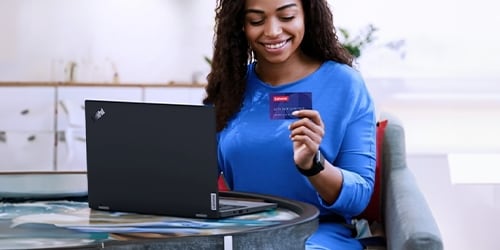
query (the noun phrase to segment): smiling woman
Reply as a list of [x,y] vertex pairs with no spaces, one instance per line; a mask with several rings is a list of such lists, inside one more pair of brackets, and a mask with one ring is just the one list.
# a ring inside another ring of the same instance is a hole
[[216,29],[214,49],[204,104],[215,106],[217,118],[219,168],[231,190],[274,195],[306,202],[317,207],[320,212],[320,227],[304,244],[309,249],[362,249],[361,243],[354,238],[350,218],[360,213],[367,205],[373,189],[375,161],[375,116],[373,102],[361,76],[352,66],[353,58],[338,41],[333,22],[333,17],[326,0],[311,1],[289,0],[248,0],[244,1],[218,0],[216,11]]

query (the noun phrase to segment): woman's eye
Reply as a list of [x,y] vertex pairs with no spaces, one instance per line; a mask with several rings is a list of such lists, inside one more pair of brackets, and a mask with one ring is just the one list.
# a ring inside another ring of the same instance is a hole
[[286,17],[281,17],[282,20],[286,21],[290,21],[294,19],[296,17],[294,16],[284,16]]
[[263,20],[251,20],[250,19],[249,24],[255,26],[259,25],[263,23]]

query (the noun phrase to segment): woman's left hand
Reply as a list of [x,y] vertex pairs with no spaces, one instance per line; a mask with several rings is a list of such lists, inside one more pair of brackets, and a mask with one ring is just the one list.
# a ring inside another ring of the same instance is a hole
[[318,111],[314,110],[304,110],[293,111],[292,115],[296,116],[300,119],[292,123],[289,128],[291,132],[290,138],[293,142],[294,158],[295,164],[301,168],[308,169],[312,166],[314,157],[318,150],[324,135],[324,125],[322,120]]

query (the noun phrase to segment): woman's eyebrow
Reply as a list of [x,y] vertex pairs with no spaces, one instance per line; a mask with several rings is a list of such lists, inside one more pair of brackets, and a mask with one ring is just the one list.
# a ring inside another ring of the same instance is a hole
[[[252,9],[250,8],[245,10],[245,14],[252,13],[260,14],[264,14],[265,12],[262,10],[256,9]],[[292,7],[296,7],[298,5],[294,3],[291,3],[277,8],[276,11],[281,11],[288,8]]]
[[294,3],[291,3],[280,7],[276,9],[276,11],[280,11],[291,7],[295,7],[298,5]]

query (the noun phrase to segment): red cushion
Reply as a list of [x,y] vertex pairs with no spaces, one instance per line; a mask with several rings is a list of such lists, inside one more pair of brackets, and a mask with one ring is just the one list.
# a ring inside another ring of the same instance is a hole
[[374,221],[382,222],[381,192],[382,178],[382,152],[384,133],[386,127],[388,122],[387,120],[377,122],[376,139],[376,162],[375,177],[373,194],[367,207],[358,217],[365,219],[371,222]]
[[227,185],[223,175],[219,175],[218,182],[218,187],[219,191],[229,191],[229,189]]

